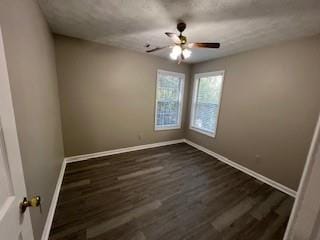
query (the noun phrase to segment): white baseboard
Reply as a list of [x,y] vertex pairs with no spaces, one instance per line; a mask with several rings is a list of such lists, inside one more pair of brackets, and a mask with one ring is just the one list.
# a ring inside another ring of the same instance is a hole
[[63,179],[66,166],[66,161],[64,160],[62,164],[60,172],[56,186],[51,202],[47,217],[46,221],[42,234],[41,240],[48,240],[53,220],[56,207],[58,200],[61,187]]
[[141,145],[130,147],[117,149],[100,152],[88,154],[74,156],[65,158],[66,163],[78,162],[79,161],[87,160],[91,158],[95,158],[99,157],[112,155],[122,153],[140,150],[152,148],[169,145],[180,143],[184,142],[184,139],[177,139],[179,140],[174,140],[163,142],[154,143],[150,144]]
[[247,168],[239,164],[232,161],[227,158],[208,149],[190,141],[184,138],[184,142],[208,154],[229,165],[253,177],[277,189],[293,197],[297,196],[296,195],[296,191],[293,190],[277,182],[266,177]]

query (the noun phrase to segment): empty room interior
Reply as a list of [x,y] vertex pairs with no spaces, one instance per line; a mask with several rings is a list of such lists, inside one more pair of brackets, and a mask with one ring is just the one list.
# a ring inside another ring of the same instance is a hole
[[320,235],[320,61],[320,0],[173,0],[121,0],[0,0],[0,240],[275,240],[320,240]]

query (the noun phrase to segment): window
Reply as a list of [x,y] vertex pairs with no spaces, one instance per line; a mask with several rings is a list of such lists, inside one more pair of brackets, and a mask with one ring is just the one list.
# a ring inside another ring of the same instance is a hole
[[218,119],[219,109],[222,90],[223,85],[224,71],[216,71],[218,72],[203,73],[195,75],[195,79],[193,93],[192,110],[191,114],[190,127],[191,129],[213,137],[215,137]]
[[181,117],[183,96],[184,82],[185,77],[184,74],[159,70],[158,69],[157,76],[156,98],[155,115],[155,130],[159,130],[176,129],[181,127]]

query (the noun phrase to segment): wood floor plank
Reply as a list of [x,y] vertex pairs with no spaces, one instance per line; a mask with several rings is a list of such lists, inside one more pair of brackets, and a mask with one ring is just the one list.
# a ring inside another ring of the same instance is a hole
[[61,188],[61,190],[65,190],[63,191],[70,189],[78,187],[83,187],[81,186],[89,185],[91,181],[89,180],[91,179],[86,179],[82,180],[75,182],[63,185]]
[[240,202],[235,206],[231,208],[226,211],[212,222],[213,227],[218,231],[220,232],[224,230],[225,228],[229,226],[236,220],[247,212],[253,207],[254,203],[253,199],[249,197]]
[[160,207],[161,207],[161,202],[157,200],[148,204],[135,209],[131,210],[125,214],[116,217],[100,224],[89,228],[87,230],[87,238],[90,239],[100,235],[111,230],[127,223],[134,219],[139,217],[146,213],[146,212],[154,210]]
[[141,162],[150,160],[159,158],[164,157],[166,157],[170,155],[172,153],[168,152],[164,152],[166,153],[160,153],[144,157],[140,158],[137,159],[136,162]]
[[162,166],[158,166],[158,167],[151,168],[149,169],[141,170],[131,173],[124,175],[118,177],[118,180],[125,180],[137,177],[143,175],[152,173],[157,172],[162,170],[163,168]]
[[253,178],[186,144],[182,143],[166,146],[95,158],[87,161],[75,162],[67,165],[49,239],[54,240],[106,240],[179,240],[183,239],[194,240],[258,240],[281,240],[283,235],[293,203],[293,198]]
[[75,168],[71,168],[66,170],[66,175],[68,175],[76,173],[82,172],[93,169],[108,166],[110,165],[110,162],[102,162],[104,163],[99,163],[86,166]]
[[285,197],[285,194],[281,192],[277,191],[273,191],[268,198],[264,201],[251,213],[253,217],[258,218],[256,219],[260,220],[264,217],[270,212],[272,208],[279,204]]
[[290,210],[293,204],[293,199],[289,198],[286,198],[280,205],[276,210],[275,208],[275,212],[281,216],[286,216]]

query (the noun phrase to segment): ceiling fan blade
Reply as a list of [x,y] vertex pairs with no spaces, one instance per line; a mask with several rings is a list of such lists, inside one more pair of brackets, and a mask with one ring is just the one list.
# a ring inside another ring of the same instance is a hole
[[165,34],[170,38],[172,39],[174,43],[179,44],[181,44],[181,41],[178,35],[175,33],[166,32]]
[[146,52],[148,53],[153,52],[164,49],[169,47],[171,46],[166,46],[162,47],[157,47],[153,49],[147,50]]
[[188,46],[190,48],[220,48],[220,43],[189,43]]

